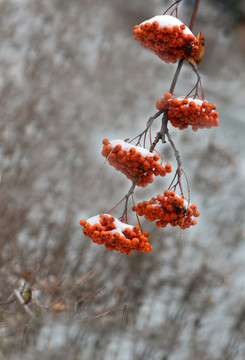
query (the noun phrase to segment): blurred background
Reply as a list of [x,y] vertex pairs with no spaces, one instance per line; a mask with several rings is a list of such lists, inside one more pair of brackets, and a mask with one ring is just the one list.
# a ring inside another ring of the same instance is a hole
[[[0,175],[1,274],[0,281],[0,359],[24,359],[150,360],[245,360],[245,288],[244,187],[245,173],[244,146],[245,124],[244,110],[245,90],[244,58],[245,54],[245,5],[243,1],[201,1],[193,33],[202,31],[206,41],[205,56],[199,67],[206,99],[218,106],[220,127],[198,131],[169,129],[180,153],[191,190],[191,202],[196,204],[201,213],[196,226],[181,232],[175,228],[160,229],[142,220],[143,229],[149,232],[153,251],[147,254],[136,253],[128,256],[97,246],[83,236],[78,220],[108,211],[122,199],[131,185],[127,179],[104,162],[101,152],[103,138],[132,138],[144,130],[148,118],[155,113],[155,101],[168,91],[177,65],[164,63],[133,40],[132,27],[153,16],[164,12],[171,2],[162,0],[7,0],[0,0]],[[197,80],[189,64],[184,64],[175,91],[175,95],[186,95]],[[147,189],[136,189],[136,201],[161,193],[169,186],[171,177],[157,180]],[[183,0],[179,7],[179,18],[188,25],[194,1]],[[157,150],[175,167],[176,163],[169,145],[158,143]],[[153,134],[161,128],[159,118],[153,126]],[[123,208],[119,206],[113,213],[118,218]],[[130,223],[136,223],[134,215],[130,214]]]

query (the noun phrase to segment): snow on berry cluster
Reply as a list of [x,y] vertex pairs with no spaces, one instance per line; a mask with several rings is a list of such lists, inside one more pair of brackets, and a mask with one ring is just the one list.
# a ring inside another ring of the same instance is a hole
[[158,194],[157,198],[153,197],[150,201],[141,202],[132,208],[139,216],[145,216],[145,218],[151,221],[156,221],[156,225],[159,227],[165,227],[169,224],[172,226],[178,226],[182,229],[188,228],[192,225],[196,225],[197,221],[193,216],[197,218],[200,214],[195,203],[188,206],[188,202],[182,197],[176,195],[174,191],[165,190],[163,195]]
[[190,56],[194,56],[198,49],[198,45],[199,43],[189,28],[178,19],[169,15],[159,15],[143,22],[139,25],[135,25],[133,32],[135,40],[139,41],[142,46],[155,52],[161,59],[167,63],[175,63],[179,59],[185,59]]
[[190,97],[179,97],[171,99],[171,93],[165,93],[164,98],[156,100],[156,108],[159,110],[168,109],[168,118],[173,126],[182,130],[186,128],[190,125],[195,132],[199,129],[215,127],[219,126],[219,118],[218,120],[219,113],[215,111],[217,107],[216,104],[209,103],[208,101],[194,98]]
[[152,247],[149,242],[148,239],[149,234],[146,232],[141,232],[139,227],[123,223],[118,219],[108,214],[102,214],[89,218],[88,220],[80,219],[80,225],[84,227],[83,230],[84,235],[92,239],[94,243],[105,246],[109,250],[116,250],[129,255],[132,250],[141,251],[146,253],[152,250]]
[[167,163],[164,167],[158,162],[159,158],[160,158],[158,154],[154,154],[150,152],[144,148],[130,144],[121,140],[112,140],[104,139],[103,144],[102,155],[107,158],[109,164],[113,166],[117,170],[121,172],[126,175],[129,179],[133,181],[137,175],[139,179],[136,186],[145,187],[154,181],[153,175],[157,176],[159,175],[163,177],[166,173],[170,173],[172,170],[171,164]]

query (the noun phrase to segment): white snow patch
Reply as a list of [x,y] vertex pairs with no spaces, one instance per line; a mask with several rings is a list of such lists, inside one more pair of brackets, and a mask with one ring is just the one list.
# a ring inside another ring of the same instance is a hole
[[[172,27],[175,25],[179,25],[177,26],[183,25],[183,22],[182,22],[178,19],[177,18],[170,15],[157,15],[152,18],[145,21],[140,24],[141,25],[146,23],[147,22],[154,23],[152,22],[156,21],[159,23],[159,27],[167,26]],[[186,26],[186,27],[183,31],[186,35],[190,34],[194,36],[190,29]]]
[[110,144],[113,148],[117,145],[121,145],[122,147],[121,151],[126,151],[128,152],[131,148],[135,148],[136,150],[136,152],[140,152],[143,157],[149,156],[151,155],[152,157],[153,153],[142,147],[133,145],[124,141],[119,139],[114,139],[116,140],[110,140]]
[[[194,103],[198,106],[203,106],[201,105],[205,102],[209,104],[211,104],[206,100],[205,99],[203,100],[199,99],[190,97],[187,98],[183,96],[175,98],[180,101],[184,100],[182,99],[187,99],[189,103],[184,105],[187,109],[189,106],[189,104],[191,101],[196,102]],[[173,100],[171,99],[167,100],[169,101]],[[202,111],[205,111],[203,108]],[[213,109],[212,112],[214,111]]]
[[[123,231],[127,228],[129,228],[131,230],[133,229],[133,225],[131,225],[124,223],[119,220],[115,218],[114,222],[112,223],[115,225],[115,229],[111,230],[109,230],[113,233],[119,232],[120,234],[124,236]],[[97,215],[92,217],[85,221],[91,225],[93,225],[97,223],[100,224],[100,215]],[[104,214],[104,215],[111,216],[113,215],[108,214]]]
[[[203,100],[190,97],[186,98],[183,95],[182,97],[178,97],[175,99],[180,100],[187,99],[190,104],[191,101],[195,102],[195,104],[200,106],[204,103],[202,102],[207,102],[208,104],[208,101],[207,100]],[[184,105],[188,107],[190,105],[188,104]]]

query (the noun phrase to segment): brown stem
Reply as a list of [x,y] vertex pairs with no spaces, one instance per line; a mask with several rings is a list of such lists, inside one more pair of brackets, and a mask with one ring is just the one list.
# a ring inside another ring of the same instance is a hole
[[139,175],[136,175],[134,181],[132,182],[132,186],[130,188],[128,192],[124,197],[122,200],[125,200],[125,205],[123,213],[121,219],[127,223],[127,211],[129,198],[134,192],[134,190],[138,181],[139,181]]
[[192,15],[189,26],[189,29],[192,30],[195,22],[198,10],[200,0],[196,0],[194,6],[193,10]]
[[178,0],[170,6],[169,5],[169,9],[168,7],[167,10],[162,14],[165,15],[173,6],[177,6],[175,8],[171,13],[172,14],[178,6],[179,4],[182,0]]
[[169,132],[168,128],[166,128],[165,133],[167,135],[168,141],[169,141],[172,148],[174,152],[175,156],[178,166],[179,170],[181,168],[182,162],[180,158],[180,156],[179,152],[176,147]]
[[175,88],[179,75],[180,72],[184,61],[184,59],[181,59],[178,64],[175,74],[170,87],[169,92],[172,94]]

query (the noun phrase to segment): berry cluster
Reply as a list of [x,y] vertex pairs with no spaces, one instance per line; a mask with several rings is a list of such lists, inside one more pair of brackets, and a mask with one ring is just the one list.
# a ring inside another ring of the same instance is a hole
[[113,140],[103,139],[103,145],[102,154],[115,169],[120,171],[124,174],[132,181],[134,180],[136,176],[140,176],[136,186],[144,187],[153,182],[153,175],[157,176],[159,175],[163,177],[164,176],[172,171],[171,164],[167,163],[164,167],[158,162],[159,158],[160,158],[158,154],[154,154],[150,152],[144,148],[138,146],[134,146],[128,143],[121,140]]
[[145,21],[139,25],[135,25],[133,32],[135,40],[139,41],[142,46],[155,52],[161,59],[167,63],[175,63],[179,59],[186,59],[191,56],[194,56],[198,50],[199,41],[195,37],[188,27],[187,27],[178,19],[169,15],[160,15]]
[[94,243],[101,245],[103,244],[107,249],[112,250],[116,250],[129,255],[132,250],[141,251],[146,253],[152,250],[152,246],[149,244],[148,237],[149,234],[146,232],[141,232],[139,227],[130,225],[123,223],[119,220],[110,215],[106,214],[101,214],[91,218],[87,220],[80,220],[80,225],[84,226],[83,231],[84,235],[92,239]]
[[188,228],[192,225],[195,225],[198,221],[192,217],[198,217],[200,214],[195,204],[193,204],[188,207],[187,201],[182,197],[176,195],[174,191],[165,190],[163,195],[158,194],[157,198],[153,197],[150,201],[146,201],[138,203],[133,209],[140,216],[145,216],[145,218],[151,221],[156,221],[156,225],[159,227],[166,227],[168,223],[172,226],[178,226],[182,229]]
[[162,99],[158,99],[156,103],[157,110],[168,109],[168,118],[173,126],[178,128],[182,130],[186,128],[190,125],[195,132],[199,129],[215,127],[219,126],[219,120],[218,118],[219,114],[216,110],[217,106],[204,100],[191,98],[181,97],[171,99],[171,94],[166,92]]

